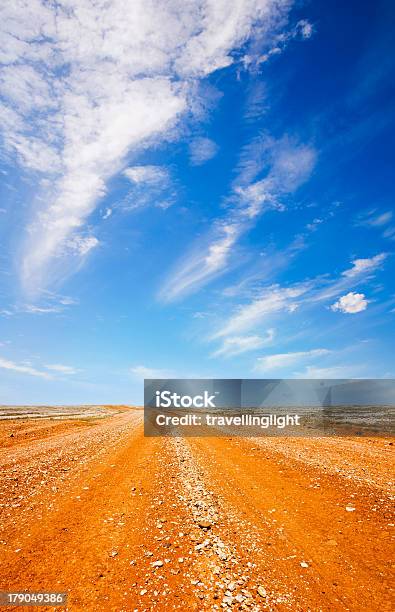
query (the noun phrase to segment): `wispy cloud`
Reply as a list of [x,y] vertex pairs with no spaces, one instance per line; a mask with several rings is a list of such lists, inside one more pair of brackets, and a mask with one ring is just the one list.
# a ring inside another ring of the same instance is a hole
[[190,161],[192,165],[197,166],[201,165],[213,158],[217,154],[218,150],[218,145],[212,140],[206,137],[197,137],[191,141],[189,148],[190,157]]
[[391,240],[395,240],[395,226],[393,225],[389,227],[383,232],[383,237]]
[[42,371],[35,368],[29,365],[23,364],[19,364],[10,360],[0,357],[0,368],[4,369],[18,373],[25,374],[46,379],[51,379],[52,377],[48,372]]
[[343,272],[343,276],[350,278],[356,277],[362,274],[366,276],[367,275],[373,272],[380,267],[387,257],[387,253],[382,253],[369,258],[365,258],[355,259],[352,263],[352,267],[349,269]]
[[93,249],[99,246],[99,240],[95,236],[91,235],[75,235],[69,238],[65,243],[65,249],[70,251],[75,254],[82,256],[86,255]]
[[[225,217],[216,220],[208,233],[176,267],[165,281],[159,293],[161,301],[169,302],[195,291],[218,275],[223,274],[231,263],[231,256],[239,239],[255,224],[258,217],[268,210],[276,210],[283,211],[285,207],[281,200],[282,197],[294,191],[309,178],[315,163],[316,153],[312,147],[298,144],[286,137],[278,141],[265,137],[261,143],[265,150],[264,156],[259,150],[260,159],[251,164],[244,160],[239,169],[239,177],[234,181],[231,194],[227,199],[228,212]],[[252,180],[260,173],[265,173],[264,179]],[[257,155],[256,151],[251,148],[251,154]]]
[[138,379],[163,379],[170,378],[174,377],[170,371],[165,369],[160,369],[149,367],[142,365],[138,365],[130,368],[130,373]]
[[112,214],[112,208],[108,207],[107,207],[102,215],[102,219],[105,220],[109,218]]
[[303,351],[275,354],[257,358],[254,369],[257,372],[263,373],[274,369],[287,367],[308,359],[320,357],[328,355],[331,351],[321,348],[319,349],[314,349],[307,351]]
[[308,290],[308,285],[302,285],[289,288],[285,288],[275,285],[262,290],[261,295],[253,300],[248,304],[237,307],[235,312],[211,338],[214,339],[230,336],[247,331],[263,323],[268,316],[281,312],[293,312],[298,308],[300,299]]
[[356,226],[360,226],[380,230],[382,233],[383,238],[392,240],[395,239],[395,227],[392,223],[394,215],[392,210],[378,210],[375,208],[359,214],[356,220]]
[[248,67],[258,68],[262,64],[264,64],[273,58],[283,53],[286,48],[291,41],[298,38],[304,40],[309,39],[313,35],[314,29],[313,25],[308,20],[302,19],[293,28],[286,32],[277,35],[274,39],[272,46],[262,54],[256,54],[254,55],[246,54],[243,59],[244,65]]
[[[281,314],[290,315],[296,311],[319,306],[338,296],[338,301],[331,305],[332,310],[350,313],[360,312],[366,308],[368,303],[364,294],[357,293],[350,291],[345,295],[341,295],[344,291],[362,282],[366,283],[373,277],[375,272],[380,268],[385,259],[385,254],[379,254],[374,257],[354,260],[351,267],[346,269],[339,277],[331,278],[320,276],[301,282],[289,287],[282,287],[278,285],[272,285],[262,288],[254,287],[247,303],[236,306],[228,318],[221,322],[217,330],[209,336],[211,341],[219,340],[223,343],[219,350],[226,346],[226,339],[257,330],[262,325],[276,325],[275,317]],[[237,299],[237,286],[227,295]]]
[[37,306],[33,304],[26,304],[22,309],[23,312],[35,314],[42,314],[57,313],[62,312],[62,308],[58,306]]
[[314,281],[314,289],[309,299],[313,302],[323,302],[338,296],[350,289],[362,284],[366,283],[373,278],[376,272],[381,269],[387,257],[387,253],[381,253],[369,258],[359,258],[352,261],[351,267],[342,272],[340,278],[330,279],[323,279],[319,277]]
[[57,373],[68,375],[72,375],[77,374],[80,370],[77,369],[73,367],[67,365],[57,364],[50,364],[43,366],[48,370],[53,371]]
[[235,356],[247,352],[259,349],[272,343],[275,335],[275,330],[270,328],[267,332],[265,337],[255,335],[245,336],[231,336],[224,339],[222,346],[211,355],[213,357],[217,357],[221,356],[228,357]]
[[192,3],[173,0],[168,2],[136,0],[132,3],[114,0],[99,4],[83,0],[70,9],[61,4],[37,0],[32,4],[8,3],[2,11],[2,36],[0,42],[3,65],[0,73],[2,100],[0,111],[5,152],[16,156],[23,169],[42,175],[41,187],[27,229],[20,265],[23,285],[30,290],[44,286],[53,258],[67,256],[62,245],[76,233],[82,233],[87,219],[105,193],[108,179],[123,169],[128,152],[135,152],[173,135],[180,118],[195,107],[199,89],[195,83],[218,69],[234,63],[232,52],[251,36],[253,25],[259,22],[261,31],[275,28],[277,13],[288,10],[289,2],[249,0],[245,2],[218,0]]
[[78,305],[79,301],[75,298],[68,296],[55,294],[49,291],[44,291],[39,301],[35,303],[30,303],[16,304],[6,309],[0,310],[0,315],[8,316],[12,316],[23,313],[43,315],[48,314],[58,314],[67,311],[72,306]]
[[368,301],[363,293],[348,292],[350,293],[340,297],[338,301],[334,303],[330,308],[334,311],[339,311],[345,313],[353,314],[361,312],[367,309]]
[[388,223],[392,220],[393,216],[393,212],[392,211],[388,211],[383,213],[379,214],[373,218],[370,219],[370,225],[374,227],[380,227],[387,224]]
[[142,165],[138,166],[134,166],[126,168],[123,173],[129,180],[136,184],[159,183],[167,182],[169,180],[169,176],[168,172],[166,168],[160,166],[150,165]]
[[176,202],[177,193],[169,169],[163,166],[151,165],[130,166],[124,170],[123,175],[132,183],[132,187],[128,194],[114,207],[126,211],[133,211],[150,206],[154,206],[158,208],[167,209]]

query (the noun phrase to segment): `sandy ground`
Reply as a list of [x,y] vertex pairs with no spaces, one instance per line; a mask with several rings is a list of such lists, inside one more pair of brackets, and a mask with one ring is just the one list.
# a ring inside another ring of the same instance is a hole
[[278,439],[202,438],[180,439],[143,437],[142,411],[117,409],[109,418],[60,420],[30,419],[0,421],[1,507],[0,555],[1,559],[1,590],[68,591],[68,611],[198,610],[392,611],[391,597],[394,569],[392,534],[394,530],[393,494],[394,455],[390,439]]

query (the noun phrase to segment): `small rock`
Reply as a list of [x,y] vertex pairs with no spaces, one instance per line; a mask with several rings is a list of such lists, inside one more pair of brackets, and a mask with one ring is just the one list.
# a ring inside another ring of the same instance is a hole
[[154,567],[162,567],[163,565],[163,561],[159,560],[158,560],[152,563],[153,568]]
[[183,557],[179,557],[178,560],[179,563],[183,563],[184,562],[184,558]]
[[308,563],[307,563],[303,561],[301,563],[300,561],[300,566],[303,568],[307,568],[309,567]]
[[118,555],[118,551],[114,550],[112,552],[111,550],[110,556],[113,557],[117,556]]
[[326,543],[328,545],[333,546],[337,546],[337,541],[333,539],[329,539]]
[[261,597],[265,597],[267,596],[267,592],[266,590],[263,586],[259,586],[257,590],[257,592]]
[[211,522],[208,520],[204,519],[200,519],[198,522],[199,527],[203,529],[210,529],[211,527]]
[[147,589],[143,589],[140,591],[140,595],[142,596],[146,594],[147,593]]
[[348,505],[347,507],[346,505],[346,510],[347,512],[351,512],[355,511],[355,507],[351,506],[353,505]]

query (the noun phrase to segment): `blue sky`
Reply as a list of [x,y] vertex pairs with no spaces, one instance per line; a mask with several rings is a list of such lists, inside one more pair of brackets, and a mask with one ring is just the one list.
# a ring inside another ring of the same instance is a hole
[[33,0],[25,10],[22,0],[2,8],[0,47],[0,181],[0,403],[141,403],[143,377],[319,377],[395,377],[393,353],[395,308],[394,271],[395,221],[393,191],[394,107],[394,46],[391,40],[395,11],[390,2],[340,3],[257,0],[137,2],[71,0],[54,3]]

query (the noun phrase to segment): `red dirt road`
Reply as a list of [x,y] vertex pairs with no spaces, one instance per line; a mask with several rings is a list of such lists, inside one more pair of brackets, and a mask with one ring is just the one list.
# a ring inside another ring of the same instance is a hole
[[[0,559],[1,567],[1,591],[68,591],[67,611],[197,610],[392,611],[391,588],[394,572],[392,535],[394,530],[393,494],[394,457],[392,441],[383,439],[277,439],[197,438],[191,439],[143,438],[142,411],[128,410],[105,419],[62,421],[40,420],[0,421],[1,507]],[[61,610],[66,608],[23,608]]]

